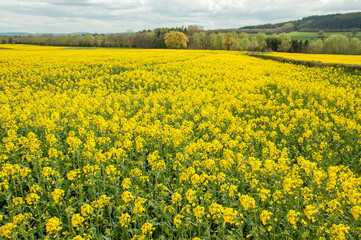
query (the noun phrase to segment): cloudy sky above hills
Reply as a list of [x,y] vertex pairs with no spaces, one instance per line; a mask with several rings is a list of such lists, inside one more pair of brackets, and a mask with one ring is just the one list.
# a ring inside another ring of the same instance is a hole
[[299,19],[307,16],[361,11],[361,0],[296,0],[292,1],[278,0],[191,0],[76,0],[10,0],[0,0],[0,32],[60,33],[80,32],[105,33],[125,32],[129,30],[137,31],[145,29],[153,29],[159,27],[177,27],[195,24],[200,25],[207,29],[236,28],[243,26],[287,21]]

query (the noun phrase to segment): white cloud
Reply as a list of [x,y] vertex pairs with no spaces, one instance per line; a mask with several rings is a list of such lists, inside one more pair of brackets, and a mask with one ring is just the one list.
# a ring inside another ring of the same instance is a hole
[[1,9],[0,14],[0,32],[16,31],[35,32],[123,32],[130,28],[135,31],[160,27],[167,27],[186,26],[190,24],[202,25],[205,29],[233,28],[248,25],[294,20],[312,15],[356,11],[361,11],[361,0],[296,0],[292,1],[280,0],[263,0],[259,1],[251,0],[135,0],[46,0],[42,1],[38,0],[0,0]]

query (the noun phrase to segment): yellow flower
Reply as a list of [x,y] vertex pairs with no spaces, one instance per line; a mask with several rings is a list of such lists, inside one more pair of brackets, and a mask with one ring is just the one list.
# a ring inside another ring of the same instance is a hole
[[49,148],[48,154],[49,156],[49,158],[58,157],[59,155],[59,153],[57,149],[53,148]]
[[66,138],[66,143],[68,144],[70,149],[73,150],[77,149],[82,143],[82,141],[77,137],[75,135],[73,131],[70,131],[68,135],[69,135],[67,139]]
[[201,222],[201,220],[200,220],[204,214],[205,210],[205,208],[200,206],[197,206],[194,210],[194,215],[197,219],[197,222]]
[[28,176],[31,171],[29,168],[26,167],[19,170],[19,172],[21,177],[24,178]]
[[35,193],[31,193],[27,195],[25,199],[26,203],[29,205],[33,205],[37,203],[40,198],[40,196],[39,196]]
[[168,206],[165,206],[163,211],[165,214],[168,210],[169,213],[173,213],[175,210],[173,206],[171,205],[166,205]]
[[129,224],[131,220],[131,216],[127,213],[122,213],[122,214],[119,219],[120,223],[122,227],[128,228],[128,222]]
[[72,170],[67,173],[67,176],[68,180],[73,181],[75,177],[80,174],[80,170],[78,169],[74,169],[76,170]]
[[261,213],[260,218],[261,220],[263,225],[267,225],[267,222],[272,218],[270,217],[274,214],[273,213],[266,210],[263,210]]
[[[327,226],[329,224],[326,223],[322,225],[320,225],[317,229],[317,234],[318,236],[322,234],[324,230]],[[329,232],[328,229],[327,232]]]
[[147,200],[147,199],[139,197],[135,200],[133,211],[134,214],[139,214],[145,212],[145,209],[143,205]]
[[124,191],[121,196],[122,199],[126,204],[130,202],[136,198],[132,195],[132,193],[128,191]]
[[87,217],[92,214],[94,210],[92,206],[88,204],[84,204],[81,208],[81,214],[82,216]]
[[105,206],[110,201],[110,197],[109,197],[105,195],[101,195],[97,201],[93,201],[91,204],[95,207],[101,208]]
[[100,167],[96,165],[92,165],[88,164],[87,165],[83,167],[83,172],[86,178],[90,177],[91,176],[95,176],[99,173],[100,169]]
[[222,205],[216,203],[212,203],[209,207],[209,211],[213,217],[213,219],[218,218],[220,218],[221,217],[223,213],[223,209]]
[[131,185],[131,181],[130,178],[125,178],[122,182],[122,187],[125,189],[129,189]]
[[46,136],[46,140],[49,144],[50,146],[54,145],[57,141],[56,137],[52,134],[47,134]]
[[50,167],[44,167],[42,171],[43,174],[46,179],[49,180],[52,178],[50,177],[58,177],[59,175],[59,173]]
[[30,191],[32,193],[42,192],[41,191],[41,189],[39,185],[35,184],[31,186]]
[[307,205],[304,211],[304,212],[306,216],[309,220],[312,220],[312,222],[315,222],[315,218],[312,216],[317,213],[318,213],[318,211],[317,207],[316,207],[312,205]]
[[155,229],[153,226],[153,224],[149,223],[144,223],[141,228],[141,230],[143,234],[144,235],[148,235],[146,234],[152,235],[152,234]]
[[197,191],[190,189],[188,189],[185,195],[186,195],[186,197],[189,202],[190,203],[194,202],[195,199],[196,201],[196,196],[194,195],[198,192]]
[[64,196],[64,190],[60,189],[56,189],[51,193],[53,194],[51,194],[56,204],[57,203],[58,203],[60,199]]
[[71,219],[71,223],[73,227],[78,228],[79,228],[79,226],[83,223],[85,219],[79,214],[74,214]]
[[11,239],[13,234],[15,235],[15,232],[11,232],[18,226],[12,223],[8,223],[0,227],[0,234],[1,234],[0,236],[6,238]]
[[229,193],[229,197],[231,197],[232,198],[235,194],[237,191],[237,186],[233,185],[230,185],[229,190],[228,188]]
[[259,194],[260,197],[262,202],[266,201],[269,196],[271,191],[268,189],[262,188]]
[[254,199],[254,198],[251,197],[247,195],[241,195],[239,201],[240,199],[241,204],[244,208],[247,211],[252,208],[255,208],[256,207],[256,203]]
[[351,212],[353,216],[355,219],[356,220],[358,220],[361,214],[361,206],[355,206],[351,208]]
[[20,223],[23,221],[25,217],[23,214],[19,214],[13,217],[13,221],[14,225],[22,224]]
[[182,199],[182,197],[179,193],[175,192],[171,197],[173,205],[180,205],[180,203]]
[[86,240],[86,238],[84,238],[79,235],[75,236],[72,240]]
[[12,198],[12,203],[13,201],[14,206],[20,205],[25,203],[22,197],[17,197],[13,199]]
[[60,218],[54,217],[52,218],[51,218],[47,221],[46,226],[46,231],[50,234],[54,232],[60,231],[63,228],[59,225],[61,225],[61,223],[59,219]]
[[134,238],[133,236],[131,240],[145,240],[146,239],[146,235],[134,235]]
[[138,168],[134,168],[136,169],[132,169],[130,173],[130,174],[133,178],[142,176],[142,171]]
[[298,228],[296,226],[297,220],[298,222],[298,217],[300,214],[300,212],[296,212],[295,210],[290,210],[287,215],[287,218],[288,222],[294,226],[294,228]]
[[174,219],[173,222],[175,227],[178,228],[182,222],[182,220],[184,217],[183,215],[179,214],[177,214]]
[[[116,168],[114,165],[109,165],[105,168],[107,169],[105,170],[107,175],[110,180],[115,180],[119,177],[118,176],[120,173]],[[127,190],[129,188],[128,186]]]
[[191,178],[191,182],[196,188],[197,184],[199,184],[201,182],[200,177],[198,174],[194,174]]
[[346,234],[349,232],[350,228],[349,226],[345,226],[344,224],[337,224],[339,225],[333,224],[331,228],[330,229],[331,239],[336,240],[342,240],[346,239]]
[[328,207],[326,211],[329,213],[331,213],[331,216],[338,214],[343,214],[343,211],[340,209],[341,205],[337,199],[334,199],[332,200],[327,203]]
[[235,210],[231,208],[224,208],[223,211],[223,218],[225,223],[228,223],[232,225],[238,225],[236,221],[237,219],[238,211]]

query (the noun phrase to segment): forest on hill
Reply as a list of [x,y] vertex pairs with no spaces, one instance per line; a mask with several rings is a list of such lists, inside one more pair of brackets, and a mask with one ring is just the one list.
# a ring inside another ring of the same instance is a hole
[[275,33],[296,31],[303,32],[316,32],[320,31],[335,32],[350,32],[356,28],[361,29],[361,12],[352,12],[354,13],[338,14],[333,14],[318,16],[318,15],[306,17],[299,20],[292,21],[273,24],[265,24],[253,26],[247,26],[239,28],[239,30],[251,33],[258,32],[265,32],[271,34]]

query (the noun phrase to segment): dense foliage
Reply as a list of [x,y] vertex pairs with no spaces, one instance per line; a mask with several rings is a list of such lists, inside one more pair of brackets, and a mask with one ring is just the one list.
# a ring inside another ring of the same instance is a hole
[[360,178],[361,124],[360,73],[348,74],[339,69],[323,68],[310,68],[257,59],[227,51],[121,50],[107,49],[79,50],[60,48],[6,45],[0,51],[0,163],[0,237],[18,239],[223,239],[356,239],[361,233],[361,182]]
[[184,48],[182,49],[187,48],[187,44],[189,41],[188,37],[182,32],[176,31],[172,31],[166,34],[164,40],[165,40],[165,44],[168,48],[177,49]]

